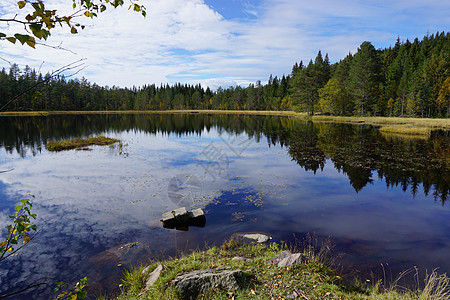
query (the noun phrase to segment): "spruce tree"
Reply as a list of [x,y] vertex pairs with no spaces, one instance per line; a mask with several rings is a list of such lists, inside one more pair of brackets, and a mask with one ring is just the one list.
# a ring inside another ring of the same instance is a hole
[[349,72],[349,85],[351,93],[354,95],[355,107],[355,113],[358,115],[368,115],[372,110],[372,106],[376,101],[380,79],[380,65],[378,53],[371,43],[366,41],[362,43],[354,57],[353,57]]

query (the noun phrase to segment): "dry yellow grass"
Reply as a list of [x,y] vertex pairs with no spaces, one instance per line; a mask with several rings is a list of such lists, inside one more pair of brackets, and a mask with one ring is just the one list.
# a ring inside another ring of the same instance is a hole
[[426,132],[422,129],[441,129],[450,130],[450,119],[424,118],[413,118],[391,117],[350,117],[328,116],[313,116],[312,120],[320,122],[350,123],[355,124],[368,124],[378,126],[385,127],[385,131],[395,132],[396,130],[401,131],[400,127],[407,128],[400,133],[407,133],[412,134],[415,129],[419,129],[416,134],[423,134]]

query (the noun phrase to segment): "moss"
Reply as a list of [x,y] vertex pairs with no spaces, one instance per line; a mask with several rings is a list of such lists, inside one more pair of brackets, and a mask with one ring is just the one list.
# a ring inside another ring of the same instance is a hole
[[48,142],[46,147],[50,151],[60,151],[73,149],[86,150],[88,149],[87,146],[96,145],[110,145],[120,141],[121,140],[109,138],[102,136],[94,137],[84,139],[78,138],[73,139],[69,140],[58,141],[58,142],[54,141]]

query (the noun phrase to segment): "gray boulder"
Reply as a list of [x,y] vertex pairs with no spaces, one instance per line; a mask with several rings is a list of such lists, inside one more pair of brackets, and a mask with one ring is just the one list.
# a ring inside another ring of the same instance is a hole
[[294,253],[294,254],[288,251],[282,251],[273,258],[271,260],[267,261],[267,264],[272,263],[277,264],[278,267],[285,267],[295,265],[299,265],[309,260],[309,258],[307,255],[300,253]]
[[245,233],[240,232],[232,234],[231,239],[237,242],[239,246],[240,245],[243,245],[259,243],[265,243],[272,239],[273,238],[268,235],[263,233],[255,233],[249,232]]
[[196,299],[199,294],[205,293],[215,288],[230,290],[236,290],[241,288],[245,280],[245,276],[241,270],[226,270],[218,268],[219,269],[214,269],[198,270],[179,276],[173,280],[171,284],[178,290],[183,300],[184,299]]
[[259,243],[264,243],[270,240],[272,238],[268,236],[263,234],[257,233],[253,233],[255,234],[243,234],[242,236],[245,238],[253,240]]
[[[155,284],[155,283],[159,278],[163,269],[162,265],[158,265],[149,275],[147,278],[146,283],[146,287],[147,289]],[[148,267],[144,269],[143,272],[144,274],[148,269]]]

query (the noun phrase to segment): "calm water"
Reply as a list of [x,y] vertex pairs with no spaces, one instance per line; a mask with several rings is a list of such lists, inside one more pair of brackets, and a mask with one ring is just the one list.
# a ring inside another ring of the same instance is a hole
[[[367,278],[372,271],[379,279],[383,277],[382,263],[392,275],[414,266],[430,270],[439,266],[439,272],[450,272],[450,210],[447,201],[450,178],[449,132],[433,132],[430,139],[406,139],[384,136],[373,127],[329,124],[314,124],[288,118],[274,117],[191,115],[147,115],[73,116],[46,117],[0,117],[0,171],[11,170],[0,174],[0,227],[3,231],[18,200],[30,193],[34,195],[33,210],[38,216],[39,234],[19,254],[0,263],[0,295],[35,283],[64,281],[70,284],[87,275],[91,294],[117,291],[121,273],[127,266],[214,244],[219,245],[236,232],[267,232],[278,242],[300,243],[311,233],[318,243],[329,236],[337,252],[345,253],[337,262],[342,266],[344,274]],[[205,209],[207,221],[204,228],[191,227],[188,232],[163,229],[158,220],[163,212],[181,206]],[[47,140],[102,135],[121,139],[122,144],[113,146],[93,146],[91,151],[70,151],[51,153],[44,148]],[[48,298],[52,285],[48,284],[32,290],[32,294]],[[126,254],[116,246],[135,242],[140,243]]]

